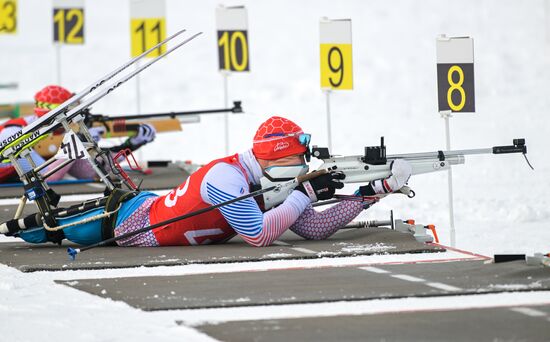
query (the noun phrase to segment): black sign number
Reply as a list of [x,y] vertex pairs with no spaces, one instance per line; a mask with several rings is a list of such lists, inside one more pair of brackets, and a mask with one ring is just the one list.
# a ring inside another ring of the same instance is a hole
[[84,44],[84,8],[53,8],[54,32],[54,41],[57,42],[71,44]]
[[219,69],[224,70],[229,70],[238,72],[249,71],[249,51],[247,39],[247,31],[218,31],[218,45]]
[[473,63],[454,64],[443,64],[437,64],[438,98],[439,111],[466,112],[475,112],[474,71],[474,67]]
[[[342,51],[338,47],[334,46],[329,50],[328,57],[328,65],[332,73],[340,74],[339,79],[336,83],[331,76],[329,79],[330,84],[334,87],[338,87],[342,84],[344,77],[344,61]],[[337,56],[335,59],[332,55]]]

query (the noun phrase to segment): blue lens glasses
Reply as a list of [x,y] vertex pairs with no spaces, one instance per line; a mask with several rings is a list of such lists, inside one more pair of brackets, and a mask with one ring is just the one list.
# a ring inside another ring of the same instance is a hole
[[281,133],[271,133],[273,134],[268,134],[264,136],[264,138],[279,137],[297,137],[298,140],[300,144],[307,147],[310,143],[311,139],[311,134],[303,133],[287,133],[289,134]]

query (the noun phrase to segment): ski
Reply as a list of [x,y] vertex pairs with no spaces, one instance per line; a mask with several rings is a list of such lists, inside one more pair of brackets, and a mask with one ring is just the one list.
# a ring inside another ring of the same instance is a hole
[[185,29],[182,29],[167,38],[156,45],[145,51],[141,54],[131,59],[119,67],[92,83],[84,89],[45,115],[39,118],[14,135],[0,142],[0,153],[4,153],[5,147],[42,125],[46,122],[56,117],[60,113],[61,113],[70,106],[93,92],[99,87],[135,63],[160,46],[165,44],[169,41],[186,31]]

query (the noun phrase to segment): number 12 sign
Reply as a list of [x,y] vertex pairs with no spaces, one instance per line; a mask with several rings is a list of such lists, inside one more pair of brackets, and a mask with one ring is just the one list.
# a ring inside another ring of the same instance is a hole
[[[135,57],[164,40],[166,37],[165,0],[131,0],[130,5],[130,12],[131,56]],[[166,49],[166,45],[162,45],[149,53],[146,57],[152,58],[160,55],[164,53]]]
[[84,23],[85,19],[84,12],[84,0],[54,0],[53,5],[53,41],[62,44],[84,44]]
[[348,90],[353,89],[352,45],[351,23],[351,19],[330,20],[327,18],[322,18],[320,22],[320,50],[321,88],[330,89]]

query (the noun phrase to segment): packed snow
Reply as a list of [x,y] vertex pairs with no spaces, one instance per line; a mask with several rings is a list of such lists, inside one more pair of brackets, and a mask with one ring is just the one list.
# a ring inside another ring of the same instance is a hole
[[[474,37],[476,114],[456,114],[450,119],[452,149],[484,148],[510,144],[513,138],[526,138],[529,158],[536,170],[530,170],[521,155],[489,155],[466,157],[466,164],[453,168],[454,204],[457,247],[479,254],[548,252],[550,237],[549,157],[550,131],[548,85],[550,81],[550,0],[478,0],[372,1],[280,0],[226,2],[248,8],[251,72],[229,76],[229,100],[242,100],[245,113],[230,115],[230,153],[247,150],[258,125],[274,113],[294,120],[313,135],[313,144],[327,146],[326,101],[319,82],[319,18],[352,18],[353,34],[354,91],[331,92],[332,153],[340,155],[361,154],[365,145],[376,145],[384,135],[389,154],[434,151],[445,148],[444,122],[437,111],[435,38],[440,34]],[[251,268],[303,266],[301,261],[282,261],[272,264],[196,265],[125,270],[46,272],[26,274],[0,264],[0,335],[7,341],[75,339],[81,341],[131,340],[136,341],[207,341],[212,339],[190,327],[204,320],[219,322],[236,319],[298,317],[303,316],[376,313],[414,310],[539,304],[549,299],[549,292],[485,295],[481,305],[478,296],[391,300],[230,309],[155,312],[148,313],[54,283],[62,279],[215,272],[247,270]],[[204,31],[203,35],[140,74],[141,112],[221,108],[224,104],[223,79],[218,71],[214,13],[219,1],[166,1],[168,33],[186,27],[190,33]],[[2,83],[19,82],[19,90],[0,90],[0,102],[31,101],[35,92],[45,85],[56,83],[56,53],[52,42],[51,1],[19,0],[18,35],[0,35]],[[86,45],[61,47],[61,85],[77,91],[129,59],[129,1],[94,0],[86,2]],[[418,195],[412,200],[398,194],[382,201],[357,218],[387,220],[392,209],[396,218],[413,218],[418,222],[435,224],[442,244],[450,244],[446,172],[412,177],[409,183]],[[141,159],[191,160],[199,164],[224,155],[224,115],[204,115],[200,123],[184,126],[183,132],[159,134],[156,141],[143,149]],[[109,114],[137,112],[136,82],[130,81],[93,106],[93,112]],[[383,263],[397,257],[389,255],[364,258],[326,258],[308,262],[322,265]],[[344,189],[347,194],[355,190],[351,184]],[[1,237],[0,242],[14,240]]]

